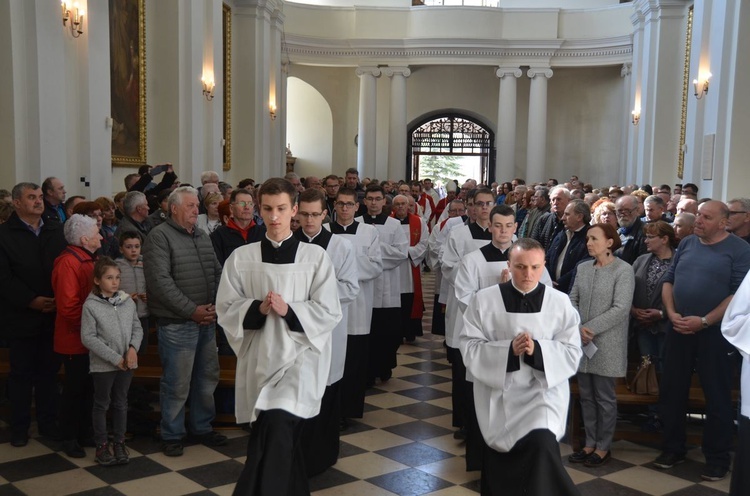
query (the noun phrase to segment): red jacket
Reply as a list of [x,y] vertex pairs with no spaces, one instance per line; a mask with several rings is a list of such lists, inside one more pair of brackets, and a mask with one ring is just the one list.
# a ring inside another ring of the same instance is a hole
[[81,247],[69,246],[55,260],[52,275],[52,283],[57,309],[54,336],[54,352],[67,355],[80,354],[88,354],[88,349],[83,346],[80,333],[82,309],[84,303],[93,286],[94,256]]

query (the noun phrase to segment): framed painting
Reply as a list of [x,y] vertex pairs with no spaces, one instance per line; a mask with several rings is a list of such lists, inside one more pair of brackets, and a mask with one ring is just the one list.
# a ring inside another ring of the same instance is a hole
[[112,164],[116,166],[131,166],[136,167],[146,163],[146,55],[145,32],[145,0],[109,0],[111,109],[112,125]]
[[232,54],[231,56],[232,40],[232,11],[229,5],[223,4],[222,17],[223,39],[223,79],[224,83],[223,102],[224,125],[223,126],[223,170],[227,171],[231,169],[231,92],[232,87],[231,82]]

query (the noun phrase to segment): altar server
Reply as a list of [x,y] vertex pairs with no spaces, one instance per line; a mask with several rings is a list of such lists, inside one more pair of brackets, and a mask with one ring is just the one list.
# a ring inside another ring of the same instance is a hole
[[282,178],[271,178],[262,185],[259,192],[260,210],[267,229],[265,239],[236,249],[225,262],[217,295],[217,316],[237,357],[236,382],[236,417],[238,423],[252,422],[245,465],[234,491],[235,495],[309,494],[300,441],[302,420],[318,414],[330,369],[332,332],[342,315],[337,292],[337,281],[333,266],[324,250],[318,246],[300,242],[291,235],[290,222],[297,212],[295,187]]

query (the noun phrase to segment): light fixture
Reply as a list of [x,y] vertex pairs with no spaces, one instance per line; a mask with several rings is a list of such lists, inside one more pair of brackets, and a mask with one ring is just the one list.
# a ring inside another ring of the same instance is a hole
[[71,23],[71,31],[74,38],[80,37],[83,32],[82,28],[85,11],[79,7],[79,5],[76,1],[72,5],[72,13],[68,6],[67,1],[63,0],[61,2],[63,26],[66,26],[69,20]]
[[205,71],[201,79],[202,85],[202,92],[208,101],[214,100],[214,95],[215,83],[212,75],[206,72]]
[[641,108],[637,108],[632,111],[632,124],[636,126],[637,126],[640,120],[641,114]]
[[693,80],[694,90],[695,97],[700,100],[708,93],[709,87],[709,81],[712,76],[712,73],[707,73],[703,76],[699,75],[699,78]]
[[269,104],[269,113],[272,120],[275,120],[276,118],[276,112],[277,108],[275,102],[271,101]]

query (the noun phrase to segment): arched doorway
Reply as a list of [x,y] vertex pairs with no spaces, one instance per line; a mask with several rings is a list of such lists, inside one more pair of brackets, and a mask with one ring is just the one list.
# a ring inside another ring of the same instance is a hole
[[494,133],[477,119],[464,114],[454,113],[445,113],[427,117],[418,121],[409,129],[408,140],[408,157],[406,177],[413,180],[428,177],[434,180],[443,177],[449,179],[461,179],[467,177],[472,177],[482,183],[492,183],[495,175],[495,160]]

